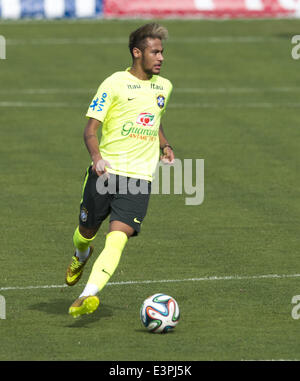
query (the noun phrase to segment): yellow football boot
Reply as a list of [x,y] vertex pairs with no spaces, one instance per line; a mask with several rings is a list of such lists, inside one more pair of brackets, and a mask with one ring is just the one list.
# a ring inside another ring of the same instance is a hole
[[85,265],[92,254],[94,249],[93,246],[90,246],[90,250],[87,258],[84,262],[80,262],[76,256],[75,255],[73,256],[70,264],[67,269],[65,281],[67,285],[72,286],[78,282],[81,277]]
[[98,297],[96,296],[84,296],[75,300],[73,304],[70,306],[69,310],[69,314],[70,314],[75,318],[76,318],[81,315],[94,313],[93,312],[98,308],[100,302]]

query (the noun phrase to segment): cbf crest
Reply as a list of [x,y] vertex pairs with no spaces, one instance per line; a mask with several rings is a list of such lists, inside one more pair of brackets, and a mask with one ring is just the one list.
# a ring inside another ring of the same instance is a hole
[[80,218],[82,222],[86,222],[88,217],[88,212],[86,208],[82,207],[80,213]]
[[162,109],[165,105],[165,97],[162,95],[158,95],[157,98],[157,105]]

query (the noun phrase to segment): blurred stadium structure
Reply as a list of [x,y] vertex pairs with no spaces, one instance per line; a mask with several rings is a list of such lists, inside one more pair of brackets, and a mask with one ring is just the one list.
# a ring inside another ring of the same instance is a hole
[[283,17],[292,17],[296,18],[300,16],[300,0],[153,0],[149,1],[145,0],[0,0],[0,19],[41,18],[53,19],[62,18],[176,18],[260,18]]

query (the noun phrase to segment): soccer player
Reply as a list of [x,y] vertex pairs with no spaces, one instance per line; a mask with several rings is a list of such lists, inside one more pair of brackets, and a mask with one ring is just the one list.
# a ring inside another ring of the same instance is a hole
[[[110,215],[109,229],[103,250],[95,261],[87,283],[83,291],[70,307],[69,312],[73,317],[94,312],[98,308],[99,302],[98,294],[108,282],[118,265],[123,250],[129,238],[138,235],[147,210],[151,189],[152,176],[159,160],[159,149],[162,153],[161,158],[166,163],[174,163],[174,153],[165,136],[160,119],[165,111],[172,89],[172,83],[159,75],[164,58],[162,40],[167,39],[168,31],[157,23],[149,23],[132,32],[129,39],[129,47],[133,62],[131,67],[124,71],[116,72],[103,81],[89,107],[86,115],[89,119],[84,131],[84,140],[93,162],[87,170],[83,186],[82,197],[80,205],[79,224],[75,231],[73,238],[75,253],[67,270],[66,283],[71,286],[77,283],[81,276],[85,265],[93,252],[92,243],[102,222]],[[97,137],[97,131],[101,125],[102,131],[100,146]]]

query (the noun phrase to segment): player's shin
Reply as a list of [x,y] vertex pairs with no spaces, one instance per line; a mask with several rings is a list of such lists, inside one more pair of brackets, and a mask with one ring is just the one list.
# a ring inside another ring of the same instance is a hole
[[116,269],[118,265],[124,248],[128,240],[127,236],[124,232],[118,231],[113,231],[106,235],[106,240],[105,247],[97,259],[94,264],[87,284],[83,292],[80,296],[96,295],[105,286]]
[[95,238],[97,236],[95,236],[90,239],[88,239],[82,236],[79,231],[79,227],[77,227],[74,233],[73,237],[73,241],[76,251],[76,256],[79,260],[80,262],[84,262],[88,256],[89,254],[89,249],[90,245]]

